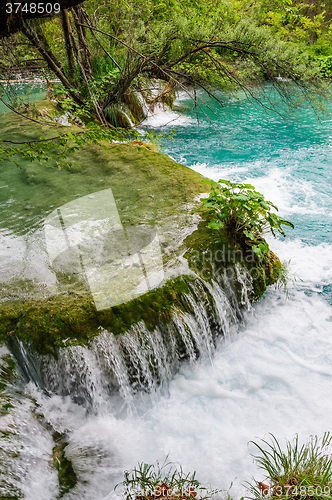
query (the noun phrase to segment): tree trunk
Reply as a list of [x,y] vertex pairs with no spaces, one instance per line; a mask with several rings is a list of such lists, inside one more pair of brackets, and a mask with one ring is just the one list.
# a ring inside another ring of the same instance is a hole
[[27,21],[24,21],[22,27],[22,32],[32,44],[38,51],[46,62],[47,62],[48,66],[60,80],[70,95],[78,105],[84,105],[84,101],[80,95],[75,92],[72,85],[67,78],[61,69],[61,65],[54,55],[50,48],[46,38],[42,32],[40,27],[37,28],[38,33],[35,32],[28,23]]
[[125,76],[120,78],[104,100],[103,107],[104,110],[110,105],[121,101],[124,95],[127,91],[133,81],[136,77],[141,71],[141,65],[139,65]]
[[73,17],[75,25],[79,47],[80,57],[86,73],[91,78],[93,77],[92,70],[90,54],[86,38],[85,29],[82,25],[85,22],[82,10],[82,5],[79,5],[72,8],[71,10]]
[[90,84],[89,81],[89,75],[87,75],[86,71],[83,65],[80,52],[78,48],[72,31],[70,34],[72,44],[77,62],[81,70],[83,78],[85,82],[95,109],[96,115],[99,120],[103,125],[107,125],[107,122],[103,113],[103,111],[100,106],[96,99]]
[[61,13],[62,25],[64,36],[68,62],[69,67],[69,71],[71,79],[73,80],[75,75],[75,65],[74,61],[73,50],[70,34],[72,30],[67,10],[65,8]]

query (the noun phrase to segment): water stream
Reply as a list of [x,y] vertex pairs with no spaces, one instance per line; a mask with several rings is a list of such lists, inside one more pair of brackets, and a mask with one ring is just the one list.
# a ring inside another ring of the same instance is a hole
[[[259,303],[246,311],[240,324],[236,319],[236,313],[218,285],[207,291],[201,288],[187,298],[193,313],[185,317],[178,311],[174,325],[187,343],[188,359],[177,367],[176,374],[164,361],[172,343],[164,343],[165,333],[156,331],[153,337],[139,324],[118,343],[110,333],[103,330],[90,349],[79,347],[65,349],[59,364],[49,367],[49,389],[73,383],[73,372],[79,368],[85,373],[84,390],[89,393],[89,408],[70,395],[46,393],[31,382],[26,385],[14,416],[23,448],[19,460],[13,460],[11,478],[28,500],[54,500],[58,493],[57,473],[50,465],[53,442],[44,425],[48,421],[57,432],[66,434],[68,445],[66,451],[78,478],[78,483],[72,491],[64,495],[65,499],[99,500],[110,498],[114,485],[122,479],[123,471],[134,467],[138,461],[152,463],[168,458],[181,464],[185,471],[197,470],[197,477],[204,483],[227,490],[232,482],[231,495],[236,499],[244,494],[242,483],[253,475],[262,479],[252,461],[250,440],[265,438],[272,433],[282,440],[299,432],[300,440],[331,429],[332,395],[332,236],[331,228],[332,198],[332,118],[328,115],[318,122],[312,109],[302,109],[285,119],[269,114],[249,103],[243,95],[238,99],[227,98],[218,120],[221,140],[203,117],[198,127],[190,101],[180,94],[175,112],[161,112],[146,123],[151,127],[169,122],[163,130],[178,129],[175,141],[164,140],[164,151],[177,160],[214,179],[247,180],[279,207],[281,215],[293,221],[297,228],[284,239],[269,238],[270,246],[282,260],[290,261],[290,271],[297,281],[290,281],[288,300],[282,290],[270,289]],[[209,332],[203,304],[204,292],[213,294],[215,319],[223,327],[223,335],[211,345],[213,335]],[[139,366],[140,379],[135,381],[149,389],[138,391],[128,383],[127,364]],[[39,234],[38,216],[33,214],[29,231]],[[154,358],[156,371],[153,375],[144,363],[148,356]],[[35,262],[40,254],[35,243],[29,250]],[[150,351],[146,354],[140,340],[146,336]],[[110,368],[115,377],[106,381],[104,375]],[[18,215],[13,214],[12,223],[19,224]],[[110,390],[113,383],[120,391],[115,394]],[[155,386],[156,372],[162,383]],[[65,381],[58,382],[65,372]]]

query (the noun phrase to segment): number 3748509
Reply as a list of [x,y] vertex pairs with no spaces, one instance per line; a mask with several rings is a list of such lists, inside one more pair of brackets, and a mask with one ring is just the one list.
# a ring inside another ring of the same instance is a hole
[[60,3],[51,4],[53,3],[18,3],[6,3],[6,13],[10,14],[11,13],[18,13],[21,9],[23,13],[39,14],[45,14],[60,13]]
[[302,485],[298,486],[288,485],[283,486],[279,485],[274,488],[274,496],[284,497],[285,496],[291,499],[292,496],[308,498],[309,497],[319,497],[324,496],[331,497],[331,491],[330,486],[327,485],[322,487],[320,486],[308,486]]

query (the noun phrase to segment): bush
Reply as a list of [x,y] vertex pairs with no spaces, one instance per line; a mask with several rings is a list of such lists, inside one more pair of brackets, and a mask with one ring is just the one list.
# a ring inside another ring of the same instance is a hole
[[266,201],[263,195],[255,190],[254,186],[248,184],[236,183],[226,180],[220,179],[218,183],[210,180],[203,180],[202,183],[211,185],[211,191],[208,198],[201,198],[203,212],[213,216],[210,220],[208,226],[211,229],[216,230],[225,229],[230,239],[241,242],[243,241],[252,248],[252,251],[260,258],[264,258],[270,251],[268,244],[262,236],[270,231],[275,237],[277,231],[284,236],[286,235],[281,226],[284,225],[294,228],[293,224],[272,212],[271,209],[279,210],[271,201]]

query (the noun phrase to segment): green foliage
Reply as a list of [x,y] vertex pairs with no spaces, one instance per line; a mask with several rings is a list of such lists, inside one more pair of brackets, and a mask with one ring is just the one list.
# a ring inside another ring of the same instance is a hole
[[328,56],[319,56],[315,59],[319,67],[321,75],[326,78],[331,78],[332,76],[332,56],[330,55]]
[[211,185],[211,191],[208,198],[201,198],[203,211],[213,216],[210,221],[208,226],[210,229],[217,230],[224,228],[230,237],[241,241],[245,237],[245,241],[259,258],[263,258],[270,251],[267,242],[263,239],[263,235],[270,231],[275,236],[277,231],[284,236],[287,236],[281,226],[284,225],[294,228],[293,224],[272,212],[272,209],[278,210],[276,206],[271,202],[266,200],[262,194],[256,191],[254,187],[250,184],[234,183],[227,180],[220,179],[218,183],[206,179],[201,182]]
[[[253,455],[258,467],[264,472],[265,478],[269,482],[268,491],[263,492],[265,496],[268,492],[270,500],[279,499],[290,499],[294,500],[305,499],[331,499],[332,461],[331,451],[332,437],[330,433],[326,432],[321,440],[316,436],[311,437],[309,441],[301,446],[297,434],[292,442],[287,441],[285,452],[276,438],[271,433],[271,443],[264,440],[262,446],[253,441],[260,455]],[[252,499],[257,500],[262,498],[262,486],[253,480],[252,484],[247,482]]]
[[[135,96],[154,86],[156,78],[166,81],[174,91],[184,89],[193,97],[192,86],[201,87],[219,99],[214,91],[221,88],[230,92],[243,89],[257,101],[261,82],[266,79],[272,81],[286,104],[297,105],[300,99],[308,101],[318,109],[320,96],[325,93],[319,78],[331,75],[330,53],[326,53],[331,36],[323,3],[319,0],[313,6],[306,1],[292,0],[259,0],[255,3],[248,0],[139,0],[116,0],[110,3],[99,4],[94,0],[87,0],[84,4],[85,13],[84,30],[91,68],[84,74],[84,61],[77,56],[70,70],[60,15],[34,22],[36,31],[47,40],[48,48],[61,63],[62,82],[68,81],[70,86],[55,85],[54,94],[62,110],[68,112],[69,117],[75,124],[75,117],[88,126],[93,122],[109,124],[118,129],[118,134],[113,130],[100,140],[121,140],[127,134],[122,130],[142,121],[144,113]],[[45,162],[53,155],[58,166],[71,166],[65,156],[79,147],[81,139],[66,139],[65,133],[61,138],[22,145],[0,142],[0,160],[15,161],[15,156],[22,156],[28,160]],[[40,59],[42,55],[30,43],[22,52],[22,43],[27,44],[24,35],[18,34],[17,40],[1,41],[0,72],[14,63],[19,66],[27,64],[25,53]],[[5,92],[5,97],[14,109],[25,114],[27,102],[16,96],[10,96]],[[93,124],[90,132],[78,133],[92,143],[100,135]],[[205,113],[203,100],[195,94],[195,107]],[[307,47],[316,38],[317,51],[308,52]],[[29,113],[38,119],[38,111],[29,103]],[[69,19],[75,37],[73,12],[69,12]],[[130,129],[130,139],[136,139],[139,134]],[[273,109],[281,104],[270,103],[266,106]],[[83,55],[81,43],[77,38],[76,43]],[[276,80],[279,74],[286,80]],[[297,84],[290,86],[287,79]]]
[[129,471],[124,472],[125,480],[117,485],[115,489],[122,485],[124,495],[126,500],[147,499],[170,496],[183,499],[193,499],[198,493],[200,500],[208,499],[223,490],[209,490],[201,485],[196,478],[196,472],[185,474],[181,466],[167,461],[167,456],[164,463],[161,467],[157,461],[157,466],[140,462],[137,467]]
[[319,38],[326,29],[326,6],[324,2],[320,0],[316,0],[314,3],[307,0],[259,0],[251,6],[252,13],[259,24],[266,24],[270,26],[273,33],[278,35],[287,40],[291,40],[297,43],[311,44]]

